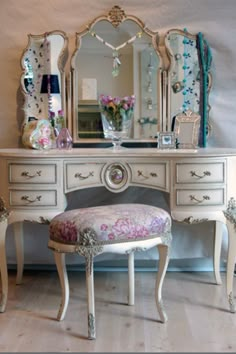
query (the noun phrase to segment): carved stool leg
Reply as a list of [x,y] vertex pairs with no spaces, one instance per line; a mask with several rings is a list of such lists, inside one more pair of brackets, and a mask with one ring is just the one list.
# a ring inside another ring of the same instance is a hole
[[86,259],[86,275],[87,295],[88,316],[88,339],[96,339],[96,328],[95,313],[95,309],[94,288],[94,279],[93,260],[93,256],[87,256]]
[[24,258],[24,243],[23,226],[23,222],[17,222],[13,224],[14,232],[14,236],[16,249],[17,269],[16,284],[22,284],[23,278]]
[[65,253],[60,253],[56,251],[54,251],[54,257],[60,281],[61,286],[62,294],[61,302],[57,317],[58,320],[60,321],[64,319],[66,311],[68,306],[69,298],[69,286],[67,273],[66,269],[65,258]]
[[169,246],[161,244],[158,245],[159,256],[158,273],[157,272],[156,285],[155,291],[156,303],[157,307],[162,323],[166,322],[168,318],[164,309],[162,298],[162,289],[163,283],[167,268],[169,260]]
[[4,221],[0,221],[0,271],[2,286],[2,295],[0,305],[0,312],[4,312],[6,307],[7,300],[8,294],[8,278],[7,265],[5,247],[5,241],[7,226],[7,220],[2,220]]
[[134,252],[131,252],[128,257],[128,290],[129,288],[128,297],[128,305],[134,305],[135,290],[134,277],[135,276],[134,269]]

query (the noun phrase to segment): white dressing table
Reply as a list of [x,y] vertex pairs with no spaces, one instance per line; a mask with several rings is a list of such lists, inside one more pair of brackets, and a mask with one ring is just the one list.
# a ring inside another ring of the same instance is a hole
[[[124,149],[117,151],[107,148],[103,149],[97,148],[75,148],[71,150],[50,150],[44,151],[25,149],[0,149],[0,168],[1,174],[0,195],[4,200],[9,211],[8,224],[14,223],[14,230],[17,253],[17,283],[21,283],[24,263],[24,254],[22,224],[24,220],[39,222],[49,222],[52,217],[65,210],[67,204],[66,197],[67,193],[86,188],[104,186],[111,191],[120,192],[131,186],[140,186],[155,189],[169,193],[171,217],[175,220],[191,224],[210,220],[216,222],[215,234],[214,265],[216,283],[221,285],[220,268],[220,258],[222,235],[222,223],[227,224],[223,211],[227,209],[229,198],[236,198],[236,184],[234,179],[236,168],[236,149],[216,148],[208,148],[193,150],[159,150],[155,148],[138,148]],[[235,229],[229,226],[229,249],[227,267],[227,294],[231,312],[235,312],[233,296],[233,276],[236,247]],[[0,266],[2,282],[2,296],[0,306],[0,312],[4,311],[7,303],[8,285],[7,267],[5,249],[5,235],[7,224],[0,223]]]

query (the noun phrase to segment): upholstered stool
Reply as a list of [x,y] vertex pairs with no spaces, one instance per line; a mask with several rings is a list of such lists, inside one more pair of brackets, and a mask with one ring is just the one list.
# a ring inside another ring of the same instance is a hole
[[94,256],[107,252],[124,254],[128,254],[128,278],[129,290],[128,301],[129,305],[134,305],[134,251],[143,251],[157,245],[159,252],[159,264],[156,282],[156,304],[162,322],[166,322],[167,318],[162,302],[162,286],[168,263],[169,257],[169,250],[171,242],[171,219],[169,214],[162,209],[153,206],[138,204],[120,204],[116,205],[111,205],[77,209],[64,212],[53,218],[50,224],[50,239],[48,245],[54,252],[55,260],[60,280],[62,291],[62,299],[57,319],[62,320],[67,309],[69,298],[69,286],[65,263],[65,253],[77,253],[85,257],[86,263],[87,300],[88,304],[88,339],[96,339],[95,316],[94,290],[93,267],[93,260]]

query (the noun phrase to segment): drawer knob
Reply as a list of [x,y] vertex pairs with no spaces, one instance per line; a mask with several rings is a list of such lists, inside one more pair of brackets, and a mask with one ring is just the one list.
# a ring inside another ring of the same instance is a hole
[[37,197],[33,200],[31,200],[29,196],[25,195],[26,196],[22,196],[21,200],[25,201],[29,203],[33,203],[37,202],[41,200],[42,196],[35,196]]
[[206,176],[211,176],[211,172],[209,171],[205,171],[204,170],[203,175],[200,175],[198,174],[194,171],[190,171],[191,177],[198,177],[200,179],[205,177]]
[[137,171],[139,178],[140,176],[146,179],[150,178],[151,177],[158,177],[157,173],[153,172],[150,172],[150,176],[148,176],[144,175],[142,171],[139,170]]
[[202,199],[201,200],[197,198],[193,195],[191,195],[189,196],[191,201],[196,201],[197,203],[201,203],[205,201],[206,200],[210,200],[210,197],[206,195],[203,195]]
[[80,178],[78,179],[83,180],[90,178],[88,177],[93,177],[94,176],[94,172],[92,171],[93,172],[89,172],[89,174],[85,176],[84,177],[81,173],[77,173],[73,176],[76,178]]
[[40,169],[39,171],[35,171],[37,172],[33,175],[32,175],[28,172],[27,171],[23,171],[21,174],[21,176],[29,178],[33,178],[36,177],[41,176],[42,171]]

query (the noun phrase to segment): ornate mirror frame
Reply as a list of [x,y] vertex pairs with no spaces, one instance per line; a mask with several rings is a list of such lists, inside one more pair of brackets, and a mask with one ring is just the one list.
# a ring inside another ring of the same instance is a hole
[[[108,14],[97,17],[92,22],[88,24],[84,30],[76,33],[76,47],[71,59],[71,70],[72,92],[71,91],[72,100],[71,115],[72,119],[70,127],[72,134],[75,146],[81,144],[107,144],[107,142],[103,137],[91,138],[88,139],[79,137],[79,113],[88,111],[92,114],[100,114],[99,106],[97,100],[82,100],[79,96],[79,91],[78,76],[81,71],[77,63],[83,44],[84,39],[86,35],[92,36],[103,42],[104,49],[106,45],[115,48],[104,40],[99,33],[97,36],[95,28],[104,21],[110,24],[114,31],[119,32],[124,25],[130,23],[135,24],[139,28],[139,32],[123,41],[123,48],[127,44],[133,45],[134,66],[138,72],[141,64],[138,61],[141,55],[141,49],[135,53],[134,47],[138,41],[139,33],[140,32],[149,38],[151,45],[151,49],[156,55],[158,64],[152,77],[155,87],[155,92],[153,101],[148,107],[148,102],[145,103],[150,110],[155,106],[156,110],[153,116],[157,115],[153,121],[145,122],[145,118],[141,120],[141,103],[144,99],[140,87],[140,73],[138,79],[134,73],[133,82],[133,92],[128,94],[134,94],[136,98],[134,117],[133,134],[132,138],[128,140],[128,144],[148,143],[152,143],[156,145],[156,141],[155,137],[158,131],[162,130],[163,112],[162,87],[162,73],[163,63],[158,44],[158,33],[150,30],[145,25],[140,19],[132,15],[128,15],[118,6],[114,6]],[[152,138],[147,137],[142,138],[140,131],[146,123],[152,124]],[[128,95],[124,91],[123,96]],[[104,75],[110,75],[110,72]],[[96,62],[93,64],[96,66]]]
[[28,44],[21,57],[21,66],[23,71],[21,77],[21,89],[24,96],[24,107],[23,105],[24,114],[23,129],[26,124],[32,120],[45,119],[49,118],[49,110],[54,111],[56,116],[60,109],[64,114],[64,119],[66,119],[67,112],[66,101],[66,95],[65,74],[64,69],[66,58],[68,43],[67,35],[62,31],[54,30],[56,31],[47,32],[38,35],[28,34]]

